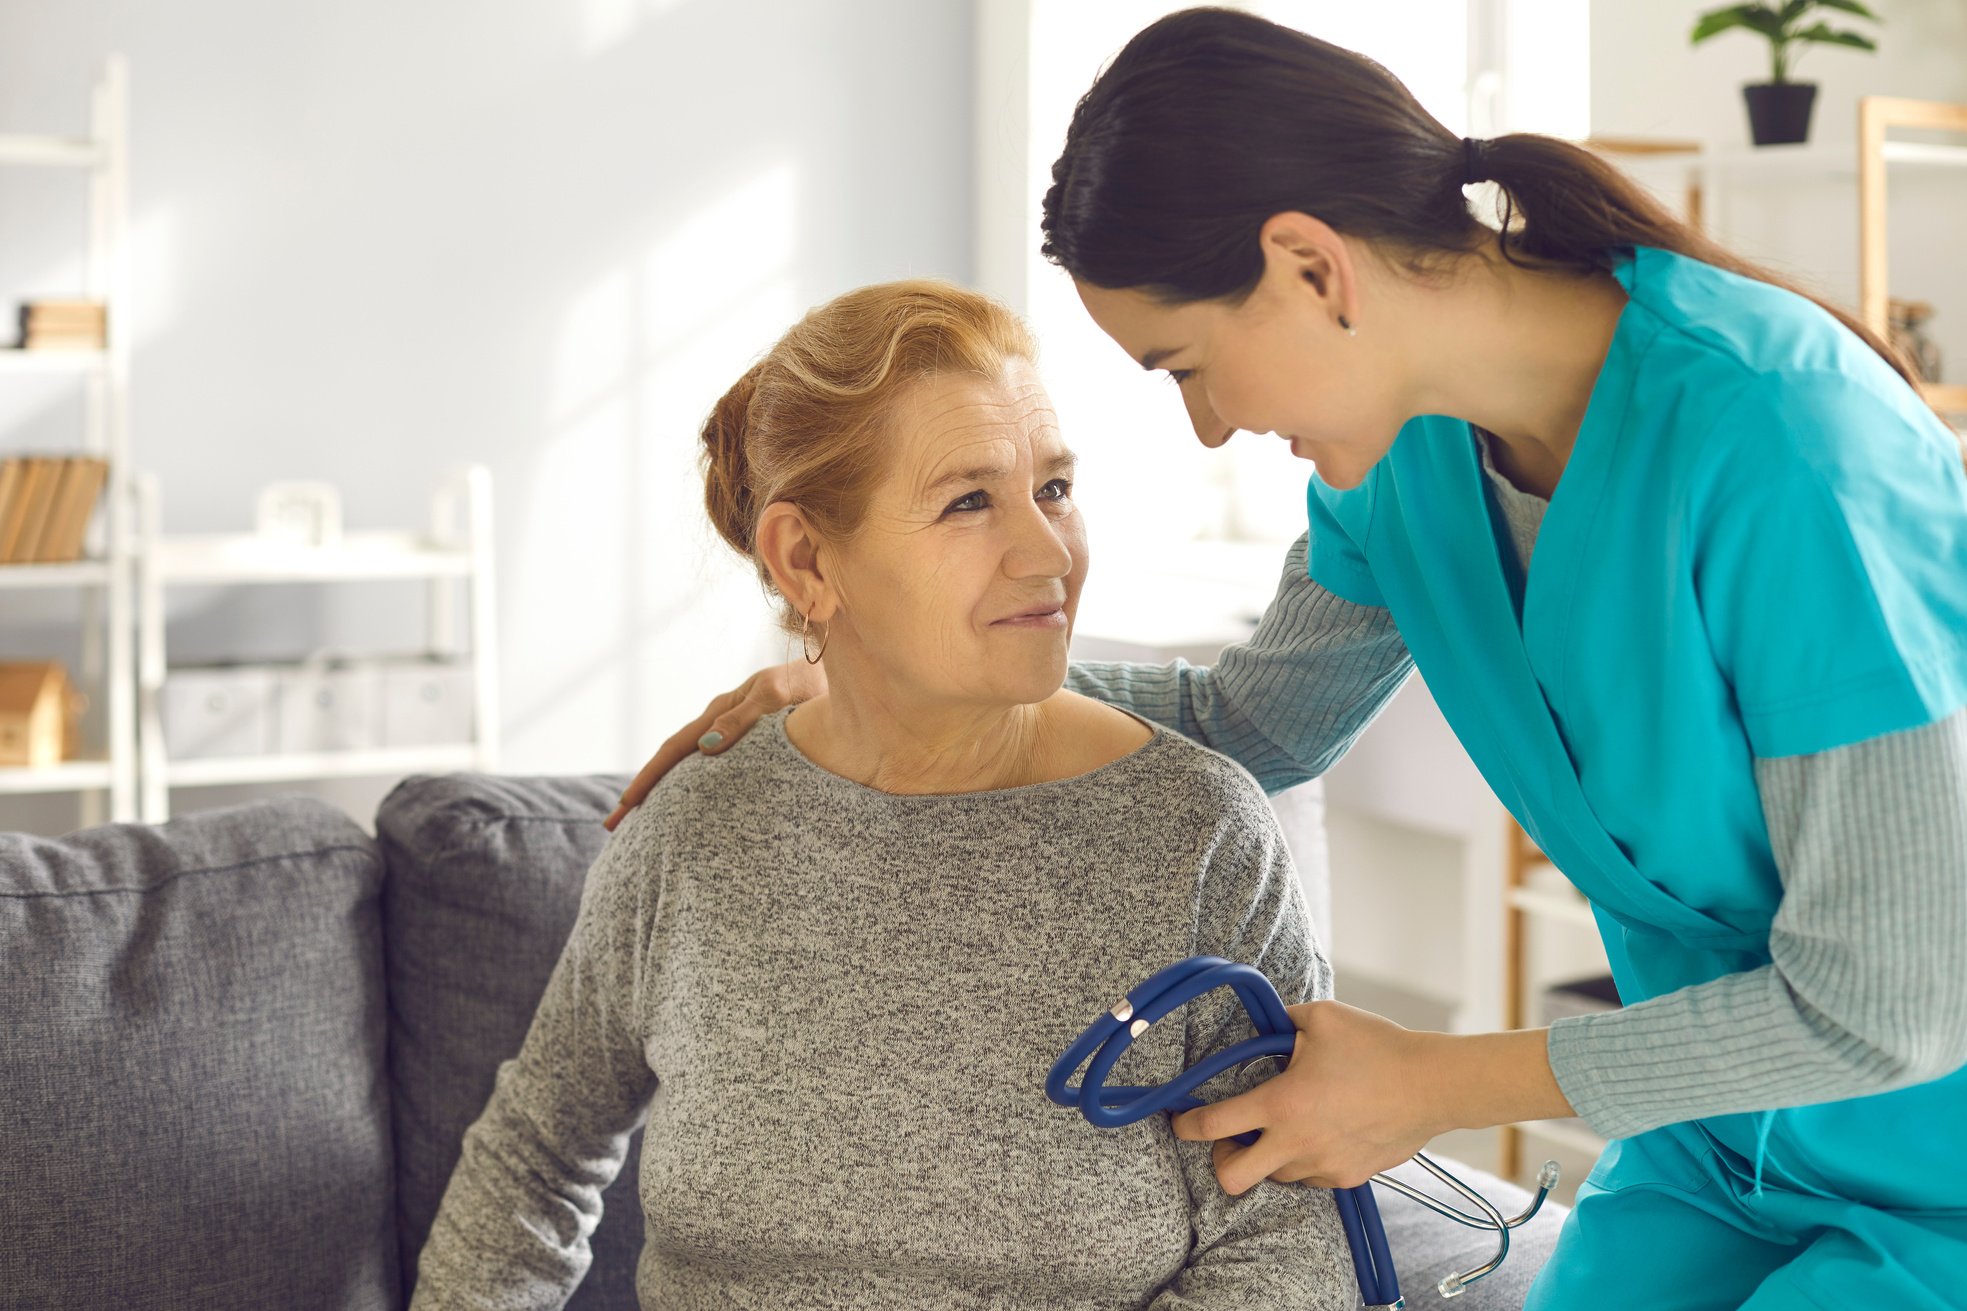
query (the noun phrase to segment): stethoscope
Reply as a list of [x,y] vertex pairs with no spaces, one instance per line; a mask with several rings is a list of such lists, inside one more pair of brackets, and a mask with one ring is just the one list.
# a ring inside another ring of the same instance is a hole
[[[1270,980],[1252,966],[1201,954],[1165,968],[1135,988],[1085,1030],[1052,1066],[1045,1085],[1052,1102],[1077,1109],[1096,1127],[1119,1128],[1163,1111],[1177,1114],[1205,1104],[1192,1094],[1219,1075],[1262,1059],[1289,1059],[1295,1047],[1297,1028]],[[1151,1025],[1187,1003],[1227,985],[1238,995],[1258,1035],[1215,1053],[1159,1087],[1107,1087],[1104,1081],[1118,1059]],[[1531,1220],[1558,1179],[1558,1166],[1547,1161],[1540,1172],[1534,1197],[1522,1214],[1507,1219],[1488,1200],[1425,1155],[1413,1159],[1481,1212],[1474,1216],[1382,1173],[1372,1180],[1460,1224],[1495,1232],[1500,1245],[1494,1257],[1476,1268],[1446,1276],[1437,1287],[1449,1298],[1498,1268],[1508,1254],[1510,1230]],[[1370,1183],[1333,1191],[1366,1307],[1392,1311],[1405,1306]],[[1091,1063],[1077,1088],[1067,1081],[1091,1057]],[[1253,1130],[1235,1139],[1247,1147],[1261,1136]]]

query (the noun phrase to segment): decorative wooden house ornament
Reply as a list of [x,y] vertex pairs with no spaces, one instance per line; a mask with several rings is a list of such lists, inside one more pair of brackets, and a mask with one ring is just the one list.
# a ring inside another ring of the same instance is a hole
[[65,669],[56,662],[0,663],[0,767],[48,767],[73,756],[81,715],[87,707],[87,698],[71,687]]

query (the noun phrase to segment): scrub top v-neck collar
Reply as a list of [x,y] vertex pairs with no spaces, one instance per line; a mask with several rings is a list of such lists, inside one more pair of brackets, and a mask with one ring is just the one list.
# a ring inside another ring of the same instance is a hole
[[1520,567],[1523,578],[1520,609],[1511,581],[1511,564],[1501,554],[1514,548],[1499,535],[1490,515],[1487,482],[1473,425],[1467,425],[1469,440],[1457,464],[1468,504],[1489,526],[1486,536],[1494,544],[1492,567],[1484,570],[1521,646],[1550,711],[1562,713],[1569,604],[1624,430],[1640,361],[1660,326],[1631,299],[1634,258],[1626,256],[1617,261],[1612,272],[1629,296],[1618,315],[1604,361],[1593,384],[1581,424],[1538,531],[1534,568],[1526,560]]

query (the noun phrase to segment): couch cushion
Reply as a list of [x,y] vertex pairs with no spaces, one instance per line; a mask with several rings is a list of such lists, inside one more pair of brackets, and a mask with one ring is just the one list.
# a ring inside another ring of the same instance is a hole
[[[485,1107],[499,1064],[517,1054],[579,908],[585,876],[609,836],[602,824],[628,780],[624,777],[523,778],[461,774],[407,779],[386,797],[377,813],[377,832],[388,866],[385,919],[391,1004],[390,1057],[397,1150],[399,1209],[405,1290],[414,1286],[415,1263],[460,1153],[463,1133]],[[593,1264],[569,1306],[574,1311],[638,1311],[634,1272],[644,1236],[638,1186],[642,1133],[635,1132],[625,1168],[604,1195],[604,1217],[592,1240]]]
[[24,1306],[263,1311],[267,1307],[378,1309],[401,1306],[386,1081],[379,852],[359,826],[334,808],[297,796],[195,814],[158,826],[108,825],[55,839],[0,834],[0,1186],[0,1304]]

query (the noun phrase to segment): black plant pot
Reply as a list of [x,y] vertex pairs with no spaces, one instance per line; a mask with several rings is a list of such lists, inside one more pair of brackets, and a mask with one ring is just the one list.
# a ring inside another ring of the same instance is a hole
[[1771,83],[1746,85],[1743,89],[1747,104],[1753,143],[1758,146],[1799,143],[1807,140],[1817,86],[1811,83]]

